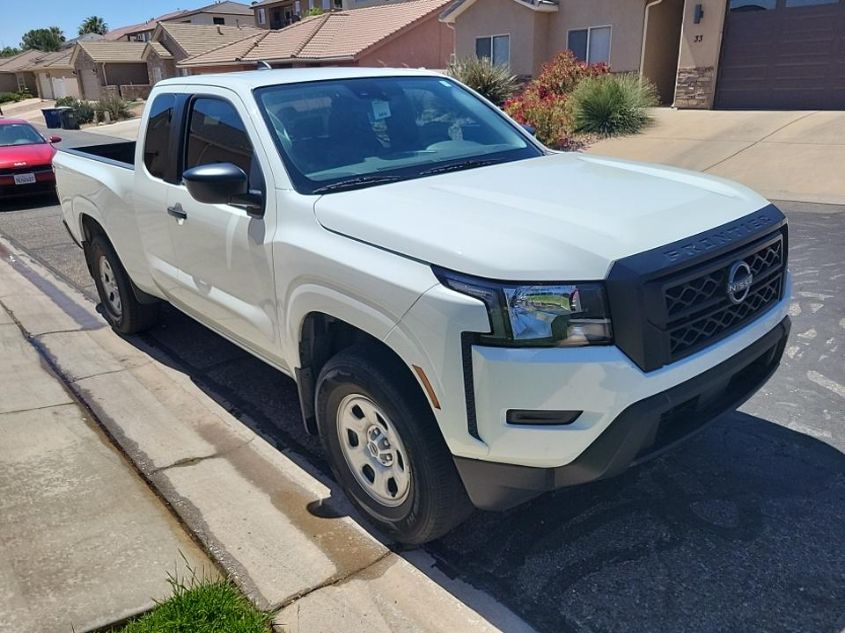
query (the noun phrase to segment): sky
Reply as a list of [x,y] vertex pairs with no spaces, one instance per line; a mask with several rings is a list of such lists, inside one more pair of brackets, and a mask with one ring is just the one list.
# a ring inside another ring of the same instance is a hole
[[111,29],[142,22],[162,14],[181,9],[192,9],[209,4],[214,0],[13,0],[0,0],[0,48],[7,46],[19,46],[22,34],[32,29],[53,26],[61,28],[68,39],[77,36],[78,27],[85,18],[94,15],[102,17]]

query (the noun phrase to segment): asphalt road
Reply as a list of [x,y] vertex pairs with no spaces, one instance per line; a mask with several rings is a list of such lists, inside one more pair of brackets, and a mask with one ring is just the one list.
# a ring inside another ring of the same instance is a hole
[[[677,633],[717,631],[807,633],[838,633],[845,629],[845,341],[845,208],[783,203],[791,224],[791,267],[795,278],[792,337],[782,366],[770,383],[739,412],[723,418],[678,450],[611,480],[550,494],[503,515],[478,513],[451,535],[427,547],[444,573],[490,593],[538,630],[558,633],[635,631]],[[173,309],[166,309],[162,323],[142,338],[276,446],[292,448],[317,467],[326,470],[317,441],[302,432],[294,383]],[[80,254],[61,226],[56,200],[36,200],[15,204],[1,203],[0,232],[93,298],[95,293]]]

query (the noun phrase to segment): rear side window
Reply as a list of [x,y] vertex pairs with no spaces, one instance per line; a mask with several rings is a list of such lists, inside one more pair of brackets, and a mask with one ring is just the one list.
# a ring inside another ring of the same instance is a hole
[[170,147],[171,127],[176,104],[176,96],[171,93],[157,96],[151,107],[149,120],[144,145],[144,164],[151,175],[157,178],[168,180],[168,172],[172,173],[172,160]]
[[191,111],[185,159],[185,169],[213,163],[233,163],[250,175],[253,169],[254,155],[253,148],[243,122],[232,104],[221,99],[200,97],[194,100]]

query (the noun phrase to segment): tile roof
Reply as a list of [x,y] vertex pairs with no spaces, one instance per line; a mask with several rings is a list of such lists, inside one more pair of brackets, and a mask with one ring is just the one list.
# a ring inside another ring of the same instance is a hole
[[250,6],[237,2],[225,1],[213,3],[193,10],[179,10],[161,15],[148,21],[119,28],[106,33],[105,40],[119,40],[130,34],[135,33],[154,30],[159,23],[177,19],[183,19],[204,12],[241,15],[253,18],[254,12]]
[[143,63],[143,54],[146,47],[146,43],[137,42],[115,41],[93,41],[91,42],[78,42],[73,56],[74,62],[79,50],[81,50],[88,54],[94,62],[103,63],[103,62],[114,63]]
[[184,51],[188,55],[197,55],[218,47],[238,41],[251,36],[263,33],[266,31],[252,27],[241,27],[217,25],[208,25],[173,23],[162,23],[158,27],[167,33]]
[[144,58],[146,59],[150,50],[154,50],[161,59],[173,59],[173,54],[167,49],[164,46],[161,42],[156,41],[152,41],[147,43],[147,49],[144,53]]
[[142,31],[147,31],[155,29],[159,22],[175,18],[186,12],[182,10],[168,13],[152,19],[146,22],[131,25],[108,31],[103,38],[110,41],[120,40],[130,34]]
[[72,69],[71,59],[73,51],[71,48],[52,53],[48,53],[33,63],[26,67],[25,71],[32,72],[36,72],[42,70],[63,70]]
[[0,58],[0,73],[11,73],[25,71],[23,70],[36,62],[48,53],[32,49],[8,58]]
[[179,66],[206,66],[259,61],[285,61],[302,60],[307,61],[353,59],[397,33],[440,10],[452,0],[412,0],[407,2],[369,7],[353,10],[332,12],[306,18],[280,30],[261,31],[258,35],[187,58]]

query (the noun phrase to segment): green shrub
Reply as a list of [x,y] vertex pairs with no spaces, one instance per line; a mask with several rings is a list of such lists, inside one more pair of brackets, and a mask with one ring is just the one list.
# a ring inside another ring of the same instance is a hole
[[22,100],[20,94],[14,93],[2,92],[0,95],[0,103],[14,103]]
[[113,96],[108,96],[100,99],[93,108],[98,122],[105,122],[105,113],[108,112],[111,121],[116,121],[131,118],[128,102],[119,97]]
[[63,97],[56,100],[55,107],[69,107],[73,108],[77,121],[81,125],[88,124],[93,122],[95,118],[95,108],[89,101],[80,101],[72,97]]
[[656,89],[651,82],[634,74],[618,74],[586,79],[575,88],[570,100],[570,108],[574,129],[580,132],[598,134],[608,136],[637,133],[651,120],[647,109],[658,104]]
[[501,106],[514,94],[518,86],[518,80],[509,70],[506,66],[495,65],[487,58],[470,57],[456,62],[449,67],[448,74],[476,91],[497,105]]
[[522,93],[506,102],[504,108],[508,114],[518,122],[533,127],[537,138],[547,146],[559,149],[566,148],[572,145],[573,124],[567,103],[573,90],[581,82],[587,79],[607,75],[609,68],[606,64],[589,65],[577,60],[571,51],[563,51],[544,66],[537,78],[531,81]]
[[318,7],[313,7],[307,11],[306,16],[306,17],[310,17],[322,15],[326,12],[322,9],[323,8]]
[[91,103],[86,101],[77,101],[72,106],[75,112],[77,120],[79,124],[88,124],[93,122],[95,118],[95,110]]

